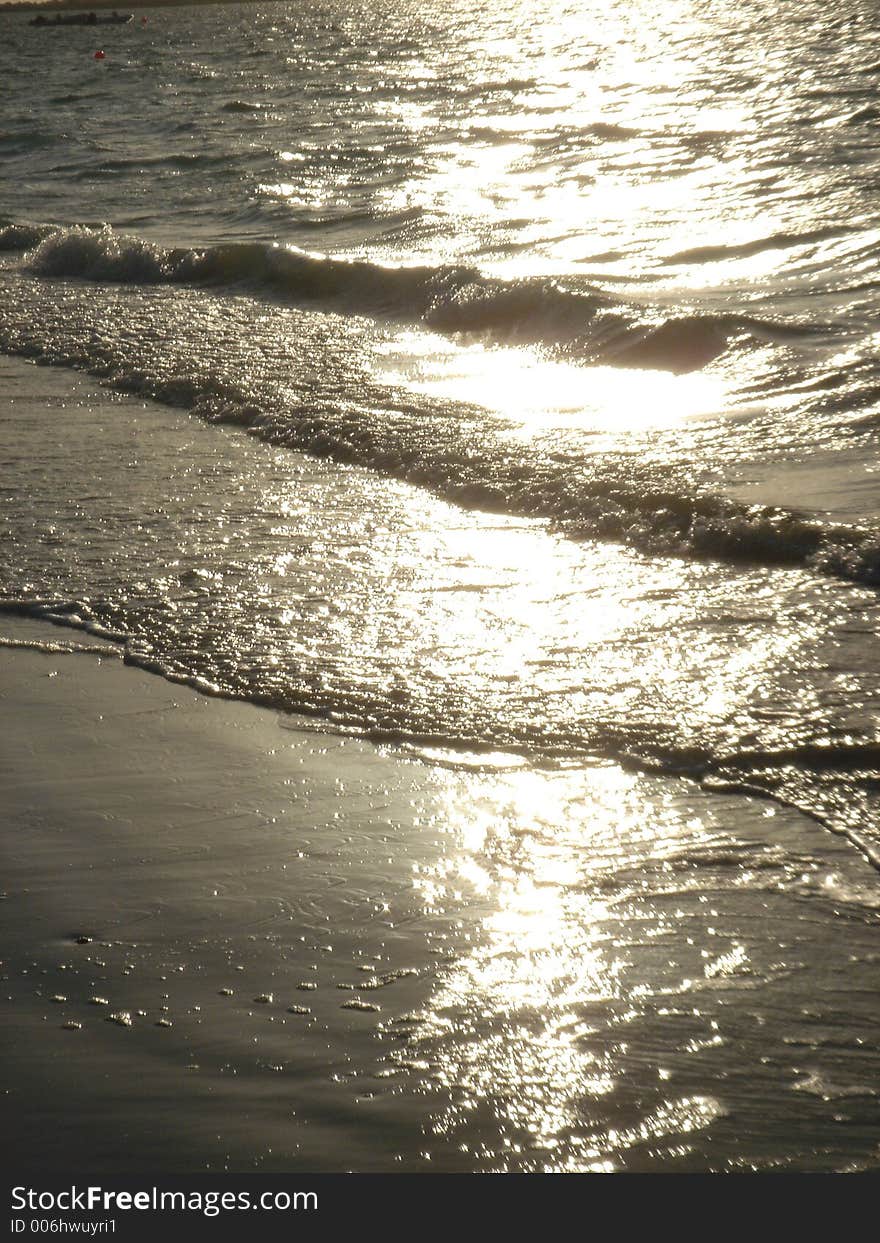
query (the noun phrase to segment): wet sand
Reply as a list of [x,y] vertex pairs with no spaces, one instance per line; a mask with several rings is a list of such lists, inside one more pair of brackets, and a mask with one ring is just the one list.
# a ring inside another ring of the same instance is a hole
[[[446,951],[443,919],[423,920],[412,882],[413,866],[437,857],[442,833],[414,825],[441,793],[422,764],[387,758],[359,741],[284,728],[273,714],[244,705],[210,700],[109,659],[8,649],[2,652],[4,836],[4,1064],[11,1086],[4,1100],[4,1133],[18,1162],[40,1169],[253,1169],[305,1164],[314,1169],[391,1168],[397,1151],[421,1146],[411,1124],[386,1118],[387,1093],[375,1098],[381,1056],[378,1031],[423,1001]],[[4,633],[20,641],[68,642],[55,627],[5,620]]]
[[[673,800],[679,825],[689,804],[717,811],[738,831],[725,855],[716,837],[701,866],[696,840],[689,844],[691,868],[715,868],[732,882],[693,894],[684,883],[607,903],[609,878],[559,885],[560,854],[510,891],[488,819],[510,817],[500,794],[516,776],[463,772],[311,729],[252,706],[209,699],[106,657],[8,647],[0,653],[4,731],[0,754],[4,839],[3,1121],[9,1163],[41,1173],[254,1170],[313,1171],[505,1168],[503,1148],[530,1132],[532,1146],[508,1168],[556,1168],[560,1141],[569,1149],[562,1168],[710,1168],[713,1161],[672,1138],[697,1131],[729,1166],[738,1148],[768,1155],[790,1131],[793,1168],[843,1168],[841,1152],[803,1156],[811,1136],[832,1128],[857,1151],[869,1149],[876,1131],[876,1086],[870,1081],[874,915],[859,904],[853,883],[869,891],[872,875],[839,840],[753,799],[711,797],[679,783],[635,777],[640,799]],[[798,885],[776,883],[779,856],[765,853],[755,885],[735,871],[769,828],[803,871]],[[79,644],[90,639],[56,627],[6,618],[3,634],[17,644]],[[540,823],[566,774],[546,774],[542,807],[526,802],[519,813]],[[649,819],[641,831],[649,857],[671,855]],[[640,1122],[594,1134],[603,1112]],[[601,773],[593,777],[593,817],[601,812]],[[805,831],[819,855],[794,850]],[[563,820],[555,830],[562,852],[569,834]],[[761,936],[778,961],[764,963]]]

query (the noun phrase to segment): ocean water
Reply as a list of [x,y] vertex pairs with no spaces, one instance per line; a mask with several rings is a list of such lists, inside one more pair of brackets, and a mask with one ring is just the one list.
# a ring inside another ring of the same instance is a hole
[[[0,604],[6,614],[50,619],[123,647],[125,661],[211,693],[248,701],[457,770],[486,773],[488,805],[455,814],[509,827],[470,852],[496,884],[553,885],[562,905],[533,955],[512,950],[532,908],[513,902],[480,961],[451,971],[419,1033],[462,1117],[496,1085],[463,1161],[475,1168],[699,1167],[873,1165],[880,1136],[872,1014],[880,843],[880,281],[879,14],[867,0],[839,4],[614,0],[611,4],[276,3],[140,10],[125,28],[45,30],[0,12],[0,350],[89,375],[119,397],[113,424],[53,400],[41,426],[20,427],[12,401],[2,416]],[[666,1049],[663,998],[674,993],[687,1092],[657,1087],[616,1114],[614,1091]],[[768,1057],[789,1130],[763,1129],[749,1074],[760,1042],[812,1050],[807,1071]],[[836,965],[753,1020],[774,1035],[719,1035],[717,1006],[741,1020],[744,989],[766,996],[826,953]],[[618,970],[575,971],[610,909],[630,920],[614,951],[654,938],[655,957]],[[722,950],[697,936],[693,970],[663,948],[684,908],[693,917],[735,894]],[[450,1031],[437,1016],[482,996],[484,1021]],[[805,837],[773,832],[781,807],[802,812]],[[531,994],[545,1043],[510,1015]],[[603,832],[583,835],[586,779]],[[728,1121],[748,1101],[752,1143]],[[806,994],[818,987],[822,1000],[804,1037]],[[598,1019],[603,986],[615,996],[616,1017]],[[736,1104],[706,1085],[729,1075]],[[573,1082],[577,1107],[549,1106]]]

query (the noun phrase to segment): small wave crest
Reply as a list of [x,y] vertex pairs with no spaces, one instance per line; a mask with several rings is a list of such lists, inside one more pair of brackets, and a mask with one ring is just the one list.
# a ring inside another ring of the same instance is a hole
[[119,659],[122,655],[121,651],[108,645],[92,644],[63,643],[34,639],[18,639],[0,634],[0,648],[15,650],[24,650],[35,651],[50,655],[88,654]]
[[[40,621],[45,621],[61,627],[67,627],[88,634],[101,641],[98,645],[87,647],[77,646],[75,650],[118,656],[122,656],[122,647],[111,647],[110,644],[123,645],[128,637],[125,633],[112,629],[96,618],[94,611],[87,603],[80,601],[69,601],[1,598],[0,603],[0,613]],[[7,638],[0,640],[0,647],[32,646],[29,642]]]
[[340,260],[274,244],[240,242],[195,249],[169,249],[104,228],[73,227],[30,236],[9,234],[8,246],[33,247],[25,262],[30,273],[45,277],[71,277],[100,282],[244,285],[307,303],[319,303],[344,312],[376,314],[406,320],[418,320],[441,332],[519,332],[536,337],[575,336],[586,331],[598,308],[610,302],[596,291],[571,292],[549,281],[506,282],[489,278],[473,268],[457,265],[392,267],[365,261]]
[[680,251],[666,257],[663,261],[666,265],[714,263],[751,257],[769,250],[796,248],[836,238],[851,232],[850,228],[839,226],[796,232],[779,232],[745,242],[701,246]]
[[31,231],[10,224],[0,234],[0,246],[30,250],[24,262],[29,273],[48,278],[73,278],[98,282],[235,286],[344,314],[361,314],[419,323],[437,332],[480,336],[495,341],[524,341],[558,347],[580,362],[662,370],[681,374],[704,366],[725,351],[733,337],[746,335],[761,340],[790,340],[806,330],[735,315],[686,315],[652,321],[646,309],[631,307],[591,286],[568,288],[551,279],[500,280],[465,265],[386,266],[364,260],[345,260],[309,253],[293,247],[255,242],[236,242],[201,248],[167,248],[105,228],[78,227]]
[[0,221],[0,251],[19,251],[28,250],[39,245],[42,240],[54,232],[52,226],[28,225],[5,221]]

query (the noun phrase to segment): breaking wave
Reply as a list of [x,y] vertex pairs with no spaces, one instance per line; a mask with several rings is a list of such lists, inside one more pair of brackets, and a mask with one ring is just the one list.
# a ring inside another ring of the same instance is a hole
[[781,324],[736,314],[664,316],[618,300],[591,286],[569,288],[549,279],[501,281],[466,265],[387,266],[363,260],[345,260],[304,252],[293,247],[257,242],[230,243],[200,248],[164,248],[152,242],[119,234],[110,228],[25,226],[10,223],[0,229],[0,250],[27,250],[25,269],[36,276],[129,284],[174,284],[242,287],[300,304],[315,305],[344,314],[362,314],[421,324],[440,333],[478,335],[497,341],[517,340],[553,346],[584,362],[684,373],[703,367],[725,351],[733,338],[746,335],[761,341],[787,342],[828,331],[824,326]]

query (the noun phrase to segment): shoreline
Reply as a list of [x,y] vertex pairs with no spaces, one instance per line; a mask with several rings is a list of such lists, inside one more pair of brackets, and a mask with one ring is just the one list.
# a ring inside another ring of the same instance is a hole
[[[878,1163],[876,874],[852,847],[799,812],[744,794],[708,792],[683,778],[629,771],[610,761],[546,768],[483,762],[475,767],[339,734],[243,701],[209,696],[121,660],[98,636],[18,615],[0,618],[0,777],[4,897],[0,901],[5,1019],[0,1039],[7,1080],[2,1119],[7,1164],[39,1174],[172,1172],[532,1172],[876,1169]],[[93,379],[6,358],[9,458],[35,470],[34,494],[46,493],[49,548],[65,518],[43,473],[52,456],[74,499],[114,480],[120,462],[144,461],[158,479],[189,437],[206,460],[266,452],[168,409],[103,391]],[[46,419],[62,420],[65,444],[45,446]],[[110,440],[107,457],[96,464],[90,446]],[[61,456],[80,436],[80,457]]]
[[[386,759],[367,743],[282,727],[272,712],[204,696],[102,657],[7,648],[3,652],[3,706],[20,728],[3,746],[6,893],[2,904],[7,963],[18,967],[7,980],[4,1060],[14,1086],[5,1102],[19,1155],[31,1145],[41,1170],[52,1160],[39,1138],[65,1098],[64,1115],[92,1109],[88,1133],[118,1127],[110,1168],[127,1170],[124,1139],[137,1117],[140,1155],[154,1136],[156,1157],[169,1151],[157,1128],[158,1116],[183,1092],[194,1107],[226,1094],[231,1117],[243,1091],[261,1101],[260,1131],[279,1127],[287,1133],[285,1166],[299,1145],[288,1128],[297,1106],[274,1108],[272,1080],[281,1074],[308,1098],[325,1093],[327,1113],[350,1112],[351,1145],[344,1164],[370,1169],[378,1130],[367,1123],[373,1093],[352,1080],[373,1081],[377,1028],[422,1003],[448,934],[441,919],[401,945],[396,921],[420,922],[410,900],[412,855],[436,853],[436,841],[407,842],[408,859],[362,865],[351,835],[368,816],[374,845],[377,813],[402,813],[425,784],[418,763]],[[223,1130],[204,1140],[204,1160],[193,1165],[178,1151],[187,1168],[224,1168]],[[46,624],[3,621],[5,634],[37,641]],[[343,773],[353,811],[340,818],[335,810]],[[253,1169],[273,1164],[253,1133]],[[339,1168],[329,1153],[321,1166]]]
[[[544,914],[516,916],[514,944],[504,930],[520,900],[477,875],[439,902],[431,897],[489,807],[502,808],[501,788],[516,789],[516,775],[457,772],[358,740],[293,728],[266,709],[201,695],[113,659],[20,647],[2,650],[2,709],[17,725],[0,747],[0,776],[5,792],[4,995],[5,1130],[12,1164],[41,1172],[279,1172],[480,1171],[486,1162],[446,1133],[452,1116],[491,1147],[510,1126],[504,1115],[524,1090],[540,1136],[542,1110],[564,1110],[569,1071],[553,1071],[561,1050],[538,1033],[571,1006],[569,976],[547,975],[556,932]],[[760,1066],[722,1071],[725,1054],[717,1065],[676,1049],[678,1036],[654,1055],[673,1067],[694,1113],[684,1130],[735,1131],[751,1108],[766,1109],[755,1084],[734,1104]],[[730,950],[694,997],[708,1024],[745,1020],[766,992],[793,1012],[817,990],[801,972],[751,982]],[[620,997],[627,1010],[646,988],[662,998],[671,957],[700,909],[681,891],[682,931],[668,927],[677,947],[644,959],[643,913],[594,907],[604,931],[589,953],[628,945],[642,966]],[[755,800],[680,790],[672,780],[629,779],[650,797],[714,807],[737,830],[727,848],[731,863],[767,818]],[[782,1089],[790,1109],[824,1095],[836,1113],[876,1094],[860,1081],[840,1084],[796,1056]],[[874,916],[856,938],[835,919],[813,930],[821,956],[806,969],[824,990],[839,958],[873,939]],[[528,1089],[523,1065],[469,1114],[460,1105],[498,1059],[539,1056],[546,1082]],[[704,912],[718,922],[738,910],[749,936],[752,895],[735,885]],[[814,828],[813,852],[851,877],[859,872],[854,854]],[[47,637],[47,624],[5,618],[5,637],[35,643]],[[534,953],[536,996],[517,1001],[518,956]],[[636,1047],[626,1080],[642,1095],[655,1075]],[[779,812],[772,817],[776,841],[799,840],[803,818]],[[509,1024],[523,1003],[539,1023],[524,1045]],[[665,1168],[640,1147],[652,1142],[650,1115],[635,1148],[633,1168]],[[528,1160],[512,1168],[564,1169],[540,1142]],[[531,777],[548,797],[571,776]],[[589,1012],[588,992],[580,984],[573,1014]],[[708,1168],[679,1156],[669,1168]],[[480,977],[507,962],[496,985]],[[613,1049],[616,1019],[599,1041]],[[612,778],[600,769],[583,789]],[[607,1168],[584,1158],[570,1169]],[[469,858],[492,871],[481,849]],[[572,889],[573,911],[589,911]]]

